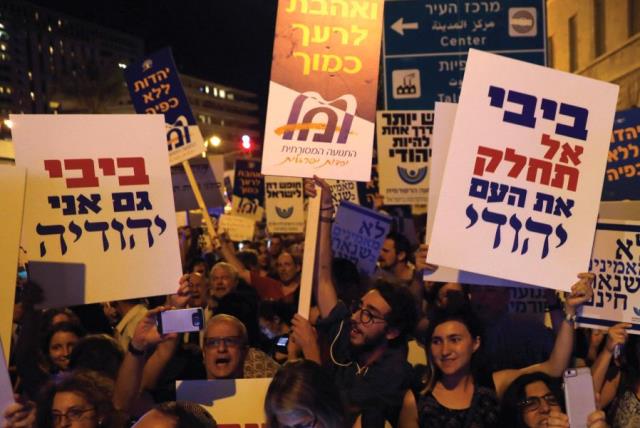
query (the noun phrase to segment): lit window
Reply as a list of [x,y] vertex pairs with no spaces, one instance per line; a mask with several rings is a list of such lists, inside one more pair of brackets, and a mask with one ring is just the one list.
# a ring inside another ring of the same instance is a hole
[[235,100],[233,99],[235,98],[233,93],[228,93],[227,95],[227,99],[231,100]]
[[127,65],[123,63],[118,63],[118,67],[121,69],[126,69],[127,67]]
[[215,86],[213,89],[213,94],[214,96],[218,96],[218,90]]
[[49,46],[49,54],[52,55],[53,55],[54,51],[54,50],[53,46]]
[[210,87],[207,85],[205,85],[204,89],[206,94],[209,94],[210,92]]
[[38,12],[35,12],[35,20],[37,21],[39,20],[39,16]]
[[32,91],[31,90],[30,95],[31,99],[34,100],[35,100],[35,93]]
[[0,23],[0,29],[4,29],[5,27],[3,23]]
[[221,98],[225,98],[225,91],[222,89],[219,90],[219,95]]
[[48,32],[52,32],[52,28],[49,24],[47,28]]
[[32,72],[30,71],[29,70],[27,74],[29,79],[32,80]]
[[5,51],[6,51],[7,47],[5,43],[1,43],[3,44],[0,44],[0,50]]
[[57,21],[58,27],[62,27],[62,22],[60,19]]
[[9,94],[13,93],[12,92],[12,89],[9,87],[6,88],[6,93]]
[[0,86],[0,94],[3,94],[4,92],[4,87]]

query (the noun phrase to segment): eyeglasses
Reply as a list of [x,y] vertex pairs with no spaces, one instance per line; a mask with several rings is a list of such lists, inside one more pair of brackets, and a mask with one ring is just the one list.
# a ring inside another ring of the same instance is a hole
[[358,301],[359,302],[354,302],[351,306],[351,313],[354,314],[359,311],[358,321],[363,324],[377,323],[388,322],[385,318],[374,314],[369,310],[362,307],[362,302]]
[[57,411],[52,412],[52,415],[54,426],[59,426],[63,423],[63,418],[65,418],[72,422],[79,421],[83,419],[83,415],[88,412],[96,409],[93,407],[82,409],[83,408],[71,407],[66,413],[56,412]]
[[541,397],[535,397],[537,396],[528,397],[524,400],[518,403],[518,406],[527,412],[537,410],[540,406],[543,399],[549,406],[558,406],[559,404],[557,398],[552,394],[548,394]]
[[225,348],[228,347],[236,348],[241,346],[244,342],[242,338],[238,336],[232,336],[228,337],[216,337],[206,338],[204,342],[205,347],[210,348],[218,348],[223,343]]

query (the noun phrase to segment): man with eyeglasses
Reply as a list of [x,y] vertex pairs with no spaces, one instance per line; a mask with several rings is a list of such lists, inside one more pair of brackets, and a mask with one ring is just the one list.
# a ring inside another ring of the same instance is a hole
[[236,318],[229,315],[221,314],[213,317],[208,322],[205,334],[203,350],[204,361],[207,377],[207,379],[225,379],[242,378],[244,374],[243,372],[245,359],[249,350],[247,330],[244,325]]
[[[342,392],[350,414],[351,422],[360,417],[362,426],[374,428],[384,426],[385,420],[395,425],[404,394],[411,379],[411,369],[407,361],[407,346],[406,335],[413,330],[416,320],[416,305],[409,291],[404,287],[380,280],[349,310],[345,304],[338,300],[332,277],[331,226],[333,207],[330,188],[325,181],[314,177],[315,183],[322,188],[319,239],[319,259],[315,294],[322,319],[318,323],[318,332],[325,336],[330,344],[329,354],[335,382]],[[315,196],[315,190],[308,180],[305,186],[308,195]]]

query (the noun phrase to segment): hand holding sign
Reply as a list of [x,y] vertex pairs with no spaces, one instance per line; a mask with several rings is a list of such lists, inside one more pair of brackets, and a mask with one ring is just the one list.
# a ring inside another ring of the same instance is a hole
[[578,274],[579,280],[571,288],[571,292],[566,296],[565,307],[565,313],[572,316],[575,315],[577,307],[589,301],[593,296],[593,289],[592,287],[595,277],[594,273],[582,273]]

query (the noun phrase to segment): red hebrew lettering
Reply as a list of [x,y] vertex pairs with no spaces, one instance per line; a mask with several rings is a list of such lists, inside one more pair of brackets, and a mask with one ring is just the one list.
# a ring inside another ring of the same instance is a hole
[[146,173],[144,157],[130,157],[128,158],[117,158],[117,164],[118,168],[133,168],[133,175],[127,176],[119,176],[118,179],[120,185],[136,185],[149,184],[149,177]]
[[102,158],[98,159],[98,164],[101,169],[102,169],[104,177],[105,176],[114,176],[115,174],[115,164],[113,159],[111,158]]
[[60,160],[44,160],[44,167],[46,171],[48,171],[50,179],[51,178],[58,178],[62,177],[62,165]]
[[68,188],[93,187],[99,187],[99,181],[95,173],[93,159],[65,159],[64,164],[65,170],[80,170],[82,175],[81,177],[75,178],[67,178],[66,183]]

